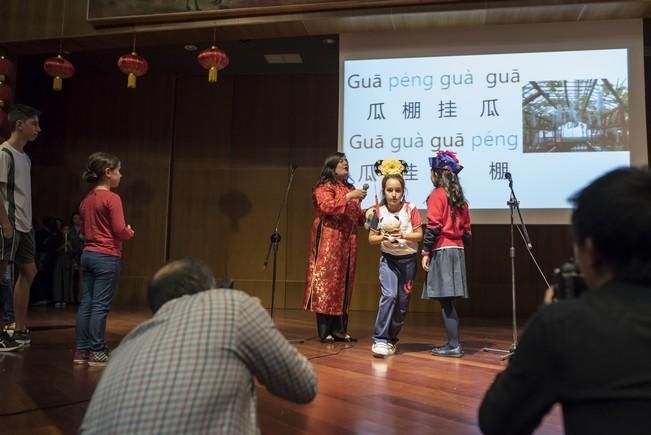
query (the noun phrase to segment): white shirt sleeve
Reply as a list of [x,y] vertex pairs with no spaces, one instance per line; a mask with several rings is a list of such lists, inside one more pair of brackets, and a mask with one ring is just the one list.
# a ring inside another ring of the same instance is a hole
[[7,183],[9,170],[11,163],[11,156],[4,151],[0,147],[0,183]]

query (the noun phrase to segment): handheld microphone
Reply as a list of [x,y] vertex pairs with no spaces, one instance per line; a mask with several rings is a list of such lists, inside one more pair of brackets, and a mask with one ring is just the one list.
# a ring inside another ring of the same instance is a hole
[[505,172],[504,176],[505,178],[506,179],[510,181],[512,180],[512,176],[510,172]]
[[369,185],[368,183],[364,183],[363,187],[361,188],[365,191],[367,191],[369,189]]

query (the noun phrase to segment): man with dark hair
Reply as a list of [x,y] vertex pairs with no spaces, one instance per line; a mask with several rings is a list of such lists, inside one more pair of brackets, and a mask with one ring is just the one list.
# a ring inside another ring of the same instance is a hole
[[148,299],[151,311],[155,314],[163,304],[171,300],[187,295],[214,288],[216,283],[212,272],[202,261],[192,258],[185,258],[180,260],[170,263],[159,270],[154,276],[150,282],[148,288]]
[[216,284],[213,274],[203,262],[195,259],[182,259],[167,264],[154,275],[148,288],[150,306],[156,315],[131,331],[114,351],[91,400],[79,432],[86,434],[172,434],[195,433],[257,434],[258,430],[255,378],[273,394],[296,403],[308,403],[316,396],[316,377],[312,365],[278,331],[266,311],[255,299],[240,291],[228,289],[210,289]]
[[479,413],[479,424],[485,434],[525,434],[533,432],[553,404],[559,402],[562,406],[566,434],[648,434],[651,405],[651,173],[648,169],[628,168],[613,171],[594,181],[572,199],[575,205],[572,221],[575,257],[589,290],[583,293],[579,299],[569,300],[546,306],[531,319],[506,370],[497,377],[483,399]]
[[2,235],[0,239],[0,276],[3,276],[8,264],[12,262],[16,265],[18,273],[14,291],[15,330],[12,337],[3,331],[0,335],[0,351],[9,351],[17,349],[31,341],[29,331],[26,326],[26,320],[30,288],[37,271],[35,260],[35,244],[32,220],[31,181],[31,160],[24,150],[27,143],[34,141],[40,132],[39,118],[40,112],[29,106],[14,103],[9,110],[8,119],[11,131],[11,137],[0,146],[0,192],[2,196],[0,203],[0,224]]

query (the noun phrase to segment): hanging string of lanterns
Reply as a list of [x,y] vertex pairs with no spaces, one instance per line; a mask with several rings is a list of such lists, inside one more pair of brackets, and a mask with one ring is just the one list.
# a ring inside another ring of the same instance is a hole
[[[45,72],[53,78],[53,90],[58,91],[62,90],[64,80],[74,76],[75,68],[73,64],[63,56],[62,43],[64,34],[66,1],[64,0],[61,32],[59,44],[59,52],[56,56],[47,58],[43,65]],[[119,57],[117,61],[117,68],[127,76],[127,88],[136,88],[138,78],[147,74],[149,67],[147,60],[136,53],[136,35],[134,31],[132,51]],[[219,71],[229,66],[229,56],[216,45],[216,26],[213,30],[213,43],[210,47],[203,50],[197,55],[197,61],[204,69],[208,70],[208,81],[212,83],[217,82]],[[6,101],[13,98],[13,90],[4,83],[4,69],[3,65],[4,55],[0,60],[0,108],[2,108]]]
[[134,32],[133,39],[132,53],[123,55],[118,60],[117,65],[120,70],[121,71],[128,76],[127,84],[127,88],[136,88],[136,78],[145,75],[148,71],[148,65],[147,61],[136,53],[136,35]]

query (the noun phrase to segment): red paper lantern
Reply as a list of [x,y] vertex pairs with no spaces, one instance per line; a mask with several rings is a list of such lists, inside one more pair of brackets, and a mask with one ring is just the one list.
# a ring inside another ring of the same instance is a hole
[[0,109],[8,107],[13,100],[13,90],[10,86],[5,83],[0,82]]
[[225,52],[213,45],[213,46],[200,52],[197,56],[197,59],[201,66],[209,71],[209,75],[208,82],[216,82],[218,70],[224,69],[229,63],[229,59]]
[[0,82],[7,82],[9,76],[13,70],[13,65],[11,61],[7,58],[4,56],[0,56]]
[[136,88],[136,78],[145,75],[148,70],[148,62],[134,51],[130,54],[123,55],[118,59],[117,66],[123,73],[128,75],[128,79],[127,88]]
[[44,63],[44,69],[49,75],[53,77],[53,90],[58,91],[62,90],[63,79],[71,78],[75,71],[74,66],[60,54],[55,57],[48,58]]

